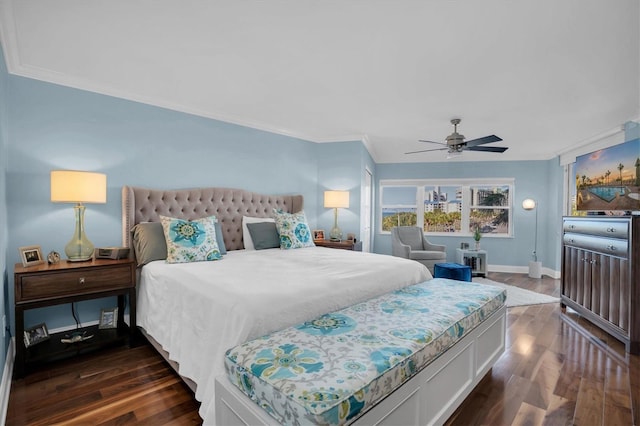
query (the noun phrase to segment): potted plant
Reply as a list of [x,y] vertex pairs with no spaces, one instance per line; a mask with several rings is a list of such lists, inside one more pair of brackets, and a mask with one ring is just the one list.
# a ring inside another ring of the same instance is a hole
[[476,226],[475,231],[474,229],[473,237],[475,241],[475,250],[479,250],[480,248],[480,239],[482,238],[482,234],[480,230],[479,226]]

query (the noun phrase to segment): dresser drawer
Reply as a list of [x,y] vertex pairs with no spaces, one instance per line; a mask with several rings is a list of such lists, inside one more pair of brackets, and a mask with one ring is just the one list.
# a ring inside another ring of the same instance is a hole
[[86,294],[130,287],[134,286],[131,266],[125,264],[99,268],[53,271],[48,273],[28,274],[22,275],[16,285],[15,302],[20,302],[82,294]]
[[564,232],[601,236],[613,238],[628,239],[629,223],[625,221],[605,220],[606,221],[568,219],[563,222],[563,228]]
[[563,237],[563,241],[566,246],[570,246],[598,252],[609,255],[622,258],[628,258],[628,240],[620,239],[605,238],[581,234],[565,233]]

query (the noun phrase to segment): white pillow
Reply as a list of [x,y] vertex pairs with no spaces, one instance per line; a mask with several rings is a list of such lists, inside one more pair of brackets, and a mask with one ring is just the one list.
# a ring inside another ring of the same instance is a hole
[[243,232],[243,243],[246,250],[255,250],[255,248],[249,231],[246,223],[274,222],[276,221],[272,218],[264,217],[253,217],[243,216],[242,228]]

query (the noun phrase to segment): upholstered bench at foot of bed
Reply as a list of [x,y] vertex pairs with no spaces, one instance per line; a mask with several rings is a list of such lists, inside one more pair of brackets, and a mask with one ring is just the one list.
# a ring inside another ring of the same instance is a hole
[[[467,359],[457,356],[473,345],[464,344],[447,356],[442,355],[499,310],[504,311],[505,291],[499,288],[445,279],[435,279],[396,291],[321,317],[245,343],[229,350],[225,360],[228,377],[233,384],[281,424],[343,424],[353,422],[438,358],[451,361]],[[494,321],[492,344],[480,350],[484,356],[476,356],[474,348],[470,356],[478,361],[497,358],[504,348],[504,316]],[[473,368],[472,379],[461,378],[462,385],[467,386],[479,378],[474,376],[486,373],[491,365]],[[455,370],[466,371],[463,367],[469,361],[462,361],[462,366],[450,367]],[[225,392],[221,389],[220,398],[225,398]],[[478,337],[469,336],[472,342]]]

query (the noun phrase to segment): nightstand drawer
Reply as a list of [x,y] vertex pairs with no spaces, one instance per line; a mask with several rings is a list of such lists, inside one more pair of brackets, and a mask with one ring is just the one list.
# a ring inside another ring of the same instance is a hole
[[43,274],[23,275],[16,285],[16,293],[15,298],[16,302],[28,301],[46,298],[51,298],[116,289],[124,288],[133,286],[131,269],[130,265],[120,265],[112,267],[59,271]]

